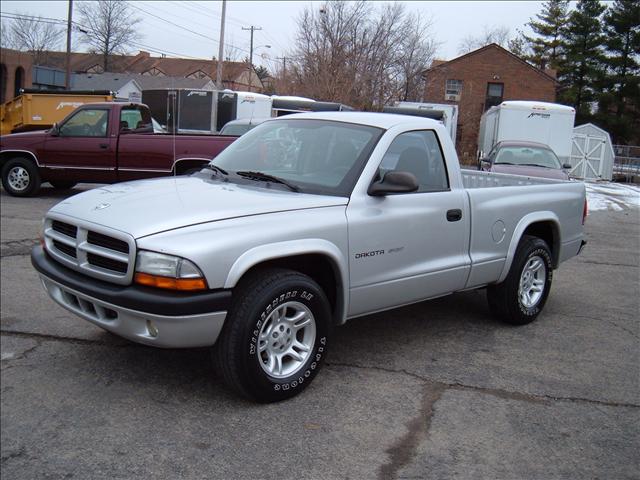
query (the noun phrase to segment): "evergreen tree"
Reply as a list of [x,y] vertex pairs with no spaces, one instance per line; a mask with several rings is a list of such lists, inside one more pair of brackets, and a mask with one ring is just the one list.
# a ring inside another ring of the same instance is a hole
[[574,106],[576,110],[576,124],[580,124],[591,119],[591,103],[596,100],[594,88],[604,67],[603,63],[604,57],[602,49],[604,41],[604,37],[600,18],[606,8],[597,0],[580,0],[575,10],[570,13],[568,21],[563,33],[565,58],[559,65],[559,78],[561,85],[559,97],[559,102]]
[[640,66],[639,62],[640,52],[640,3],[635,0],[615,0],[604,15],[605,46],[607,55],[605,61],[608,68],[606,83],[607,88],[603,88],[599,101],[599,115],[606,127],[612,135],[615,143],[640,143],[640,135],[638,131],[640,127]]
[[543,4],[542,12],[536,15],[538,20],[531,19],[527,24],[537,36],[533,37],[525,36],[531,50],[531,54],[526,59],[536,66],[541,69],[550,68],[557,69],[563,52],[563,33],[568,17],[568,8],[569,0],[549,0]]

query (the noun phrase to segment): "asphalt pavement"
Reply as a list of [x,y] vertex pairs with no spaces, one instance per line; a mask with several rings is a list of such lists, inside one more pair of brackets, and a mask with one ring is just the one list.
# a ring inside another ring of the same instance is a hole
[[1,211],[1,479],[172,479],[177,478],[282,479],[640,479],[640,208],[593,212],[587,222],[588,246],[581,256],[564,263],[554,276],[552,291],[543,314],[532,324],[516,328],[491,319],[483,291],[467,292],[355,320],[337,329],[326,366],[304,393],[281,404],[257,405],[235,397],[212,372],[208,349],[160,350],[134,344],[105,332],[58,307],[47,297],[29,260],[29,250],[37,241],[41,219],[50,206],[89,185],[61,192],[43,187],[41,197],[18,199],[0,192]]

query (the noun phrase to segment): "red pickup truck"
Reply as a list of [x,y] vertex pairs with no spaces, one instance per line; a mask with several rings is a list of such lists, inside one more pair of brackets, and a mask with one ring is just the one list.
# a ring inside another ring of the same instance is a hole
[[0,137],[0,162],[2,185],[9,194],[16,196],[27,196],[36,194],[42,182],[48,182],[56,188],[70,188],[79,182],[96,183],[109,183],[153,177],[187,173],[202,166],[213,158],[238,137],[232,136],[204,135],[174,135],[154,132],[151,114],[147,106],[139,104],[105,102],[88,104],[79,107],[50,130],[11,134]]

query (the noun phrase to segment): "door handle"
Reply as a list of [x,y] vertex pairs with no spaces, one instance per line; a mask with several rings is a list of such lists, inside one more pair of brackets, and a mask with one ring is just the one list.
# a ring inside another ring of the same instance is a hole
[[107,149],[109,148],[109,144],[105,143],[101,143],[100,145],[99,143],[99,148],[103,149]]
[[452,209],[447,211],[446,216],[446,217],[449,222],[453,222],[458,221],[462,219],[462,210],[460,209]]

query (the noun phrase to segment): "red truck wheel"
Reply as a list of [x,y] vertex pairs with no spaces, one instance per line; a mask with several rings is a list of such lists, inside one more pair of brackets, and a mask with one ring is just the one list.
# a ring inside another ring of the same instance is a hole
[[41,180],[36,166],[31,160],[23,157],[17,157],[9,160],[3,165],[1,174],[2,178],[2,184],[4,188],[10,195],[24,197],[36,194],[40,187]]

